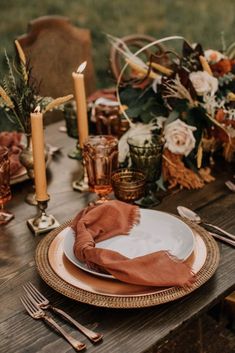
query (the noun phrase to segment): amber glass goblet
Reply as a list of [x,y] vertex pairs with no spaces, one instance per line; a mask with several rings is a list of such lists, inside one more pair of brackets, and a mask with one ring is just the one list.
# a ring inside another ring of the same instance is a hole
[[146,179],[145,196],[137,202],[140,206],[145,207],[151,207],[156,205],[160,203],[160,202],[155,195],[156,189],[156,180],[160,177],[161,171],[161,165],[162,155],[163,143],[160,136],[151,134],[140,134],[132,137],[128,139],[128,142],[132,167],[141,171],[145,173]]
[[99,135],[105,134],[112,135],[118,138],[118,139],[127,131],[129,127],[129,123],[126,119],[122,119],[122,114],[119,105],[109,105],[99,104],[95,106],[93,114],[95,122],[96,122],[96,128],[97,134],[101,134]]
[[112,173],[118,168],[118,140],[114,136],[110,135],[98,135],[96,136],[89,136],[83,147],[83,155],[85,166],[87,172],[89,189],[91,192],[95,192],[99,198],[95,203],[101,203],[108,200],[108,194],[112,193],[111,177]]
[[8,150],[5,146],[0,146],[0,225],[2,225],[7,223],[15,216],[9,212],[4,209],[4,205],[11,199],[10,178],[10,162],[8,156]]
[[111,178],[114,194],[117,199],[129,203],[133,203],[137,200],[143,197],[145,192],[145,186],[146,178],[144,173],[140,171],[128,168],[119,169],[113,173]]

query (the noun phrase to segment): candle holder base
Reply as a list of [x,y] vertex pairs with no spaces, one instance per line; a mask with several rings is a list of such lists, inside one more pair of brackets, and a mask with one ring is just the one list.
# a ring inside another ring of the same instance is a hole
[[39,215],[34,218],[27,220],[27,224],[30,229],[36,236],[41,234],[46,233],[56,228],[60,225],[58,221],[56,220],[54,216],[46,214],[45,210],[47,207],[47,201],[38,201]]
[[72,186],[75,191],[84,192],[89,191],[89,188],[88,181],[85,177],[84,179],[74,181],[72,184]]
[[36,206],[37,206],[38,203],[36,199],[36,195],[35,192],[30,192],[26,195],[25,200],[25,202],[29,204],[29,205]]
[[14,218],[14,215],[8,211],[4,209],[1,209],[0,207],[0,225],[4,225],[6,224]]
[[81,161],[83,160],[83,155],[81,147],[77,144],[75,149],[72,151],[68,153],[68,157],[72,159],[75,159]]
[[88,178],[86,167],[84,165],[84,160],[83,163],[84,170],[83,174],[83,177],[77,180],[73,181],[72,186],[74,190],[81,192],[85,192],[89,191]]
[[161,201],[156,197],[154,192],[150,190],[147,190],[146,195],[141,198],[135,201],[134,204],[138,205],[139,207],[146,208],[150,208],[159,205]]

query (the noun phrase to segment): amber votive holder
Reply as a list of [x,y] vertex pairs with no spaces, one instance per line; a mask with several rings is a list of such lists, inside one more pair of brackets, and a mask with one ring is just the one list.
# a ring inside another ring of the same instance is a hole
[[115,197],[119,200],[129,203],[133,203],[137,200],[143,197],[145,193],[145,189],[146,177],[144,173],[140,171],[128,168],[122,168],[124,169],[119,169],[113,173],[111,177],[111,181]]

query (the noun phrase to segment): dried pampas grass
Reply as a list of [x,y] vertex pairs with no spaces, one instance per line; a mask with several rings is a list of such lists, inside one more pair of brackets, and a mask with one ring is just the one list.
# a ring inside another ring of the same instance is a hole
[[60,97],[59,97],[50,102],[45,108],[44,112],[45,112],[49,111],[62,104],[63,104],[73,98],[73,95],[71,94],[66,96]]

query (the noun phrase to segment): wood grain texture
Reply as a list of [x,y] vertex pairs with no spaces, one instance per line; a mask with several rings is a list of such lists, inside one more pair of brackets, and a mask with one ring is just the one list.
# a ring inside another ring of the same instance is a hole
[[[55,352],[73,352],[72,348],[59,336],[40,321],[33,321],[25,312],[19,300],[19,296],[23,294],[22,285],[27,281],[31,281],[56,305],[62,308],[83,324],[104,334],[104,341],[100,344],[95,346],[66,323],[60,320],[61,324],[75,337],[87,343],[88,352],[136,353],[151,352],[171,333],[175,332],[183,325],[198,317],[221,299],[235,289],[235,278],[234,274],[235,252],[230,246],[219,243],[221,258],[219,267],[215,274],[208,282],[193,293],[177,301],[152,308],[121,310],[98,308],[73,301],[57,293],[41,280],[35,269],[34,254],[35,249],[41,237],[35,238],[27,228],[26,220],[35,215],[36,209],[23,201],[31,182],[27,181],[12,187],[13,197],[7,208],[15,214],[15,219],[6,226],[0,228],[1,235],[0,244],[1,273],[0,278],[0,305],[1,311],[0,332],[1,336],[0,345],[0,352],[16,353]],[[48,210],[62,223],[72,217],[90,201],[95,196],[88,193],[81,194],[72,190],[71,182],[81,173],[81,167],[78,162],[67,157],[67,152],[75,146],[76,141],[58,131],[60,122],[47,127],[45,132],[47,141],[54,145],[62,146],[62,152],[55,157],[49,167],[48,173],[50,201]],[[156,209],[176,213],[176,206],[180,204],[198,210],[204,219],[224,228],[231,232],[235,232],[235,196],[224,185],[224,181],[228,179],[234,171],[230,164],[218,171],[219,176],[215,182],[198,191],[181,191],[164,197],[160,205]]]

